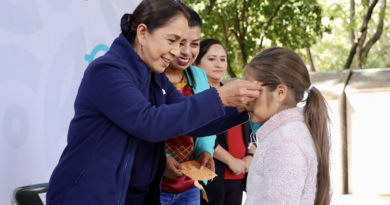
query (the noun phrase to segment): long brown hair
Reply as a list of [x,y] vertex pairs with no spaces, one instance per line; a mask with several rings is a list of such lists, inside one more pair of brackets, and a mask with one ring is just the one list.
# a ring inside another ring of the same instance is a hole
[[[309,129],[313,139],[316,150],[318,163],[317,185],[315,205],[326,205],[330,204],[331,193],[330,186],[330,168],[329,159],[330,147],[329,118],[327,109],[328,107],[324,98],[318,89],[314,87],[308,90],[311,85],[310,77],[308,70],[300,56],[293,51],[285,48],[274,47],[265,50],[256,55],[250,63],[246,67],[244,72],[249,74],[257,80],[269,84],[266,89],[270,91],[275,90],[278,85],[285,84],[293,95],[295,104],[306,101],[304,109],[304,116],[305,122]],[[303,100],[305,91],[309,93],[307,99]]]

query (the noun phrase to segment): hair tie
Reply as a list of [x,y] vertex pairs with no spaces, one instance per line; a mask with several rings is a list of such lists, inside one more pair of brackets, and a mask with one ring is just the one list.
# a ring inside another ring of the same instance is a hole
[[307,90],[308,95],[309,94],[311,90],[314,86],[311,84]]

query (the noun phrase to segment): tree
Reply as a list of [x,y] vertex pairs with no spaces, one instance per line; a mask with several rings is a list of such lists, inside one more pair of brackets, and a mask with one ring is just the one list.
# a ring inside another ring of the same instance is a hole
[[[352,46],[348,58],[344,67],[346,69],[350,68],[354,57],[355,57],[355,69],[362,69],[362,63],[368,56],[369,51],[373,46],[380,38],[383,32],[384,22],[386,7],[386,0],[382,0],[380,4],[380,11],[378,17],[378,22],[377,27],[374,32],[371,38],[365,43],[369,31],[368,27],[373,15],[374,9],[378,3],[378,0],[373,0],[371,3],[367,0],[362,1],[363,6],[368,12],[363,16],[361,28],[359,29],[359,33],[356,35],[354,35],[354,31],[355,30],[351,29],[351,40]],[[350,0],[351,18],[350,23],[353,24],[354,18],[351,17],[355,15],[355,4],[354,0]]]
[[[367,7],[367,12],[363,18],[362,24],[357,35],[350,34],[352,38],[355,37],[344,68],[347,69],[351,67],[352,61],[356,53],[356,69],[362,69],[362,64],[361,66],[362,58],[363,46],[366,47],[365,56],[367,56],[369,50],[372,46],[380,37],[383,31],[383,19],[384,13],[386,6],[386,0],[383,0],[380,18],[382,19],[382,24],[380,23],[378,24],[379,30],[376,31],[373,37],[369,40],[369,44],[364,45],[366,38],[368,30],[368,25],[371,19],[372,14],[374,9],[378,2],[378,0],[373,0],[371,5],[368,0],[361,1],[366,9]],[[355,10],[354,6],[356,4],[351,0],[351,16],[354,16]],[[351,24],[355,20],[351,18]],[[351,34],[354,31],[351,29]]]
[[272,46],[281,46],[290,48],[302,53],[301,49],[306,49],[316,42],[316,37],[321,35],[326,29],[321,22],[321,8],[316,0],[278,0],[272,1],[250,0],[212,0],[208,1],[204,0],[187,0],[185,3],[196,10],[202,16],[203,22],[203,38],[215,38],[220,40],[224,44],[228,51],[228,74],[232,77],[242,77],[242,69],[257,51]]
[[[322,9],[322,22],[324,27],[331,28],[329,32],[323,33],[322,37],[317,39],[317,43],[311,45],[311,50],[314,62],[317,71],[340,70],[346,68],[346,61],[350,55],[352,46],[358,36],[364,17],[367,13],[369,7],[373,1],[337,0],[318,1]],[[362,43],[361,56],[361,67],[366,68],[377,68],[390,67],[385,65],[389,62],[390,56],[390,32],[384,32],[390,30],[390,13],[386,10],[385,5],[389,10],[389,3],[379,0],[372,12],[370,21],[368,21],[365,40],[360,42]],[[358,65],[356,57],[356,52],[351,61],[350,68],[354,68]]]
[[311,52],[309,47],[306,47],[306,51],[308,60],[310,67],[310,71],[312,72],[316,72],[312,57]]

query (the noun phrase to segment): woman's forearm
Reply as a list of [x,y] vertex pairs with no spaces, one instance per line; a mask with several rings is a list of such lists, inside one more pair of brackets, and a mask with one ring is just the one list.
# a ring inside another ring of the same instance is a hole
[[231,161],[233,157],[230,153],[221,146],[219,145],[218,144],[214,151],[214,158],[228,165]]
[[242,124],[248,121],[249,117],[247,113],[243,115],[239,113],[235,107],[228,107],[224,108],[226,114],[223,116],[214,120],[214,121],[210,122],[202,127],[195,130],[185,134],[192,137],[200,137],[204,136],[213,135],[223,132],[240,124]]

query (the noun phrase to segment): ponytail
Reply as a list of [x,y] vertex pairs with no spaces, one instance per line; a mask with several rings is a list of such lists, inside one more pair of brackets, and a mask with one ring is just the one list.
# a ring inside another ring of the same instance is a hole
[[121,21],[120,25],[122,33],[128,40],[133,46],[134,42],[136,35],[136,28],[133,23],[134,22],[134,18],[132,14],[124,14],[121,19]]
[[329,174],[330,166],[329,159],[330,147],[329,130],[328,126],[330,122],[328,112],[328,107],[326,102],[324,98],[318,89],[314,87],[308,90],[308,95],[305,107],[304,108],[304,118],[307,125],[312,136],[316,150],[318,163],[317,184],[317,189],[316,194],[315,205],[326,205],[330,204],[330,172]]

